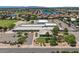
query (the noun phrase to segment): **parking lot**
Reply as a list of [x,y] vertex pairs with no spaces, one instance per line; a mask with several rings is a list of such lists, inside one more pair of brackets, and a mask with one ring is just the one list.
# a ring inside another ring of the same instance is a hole
[[56,22],[56,23],[60,28],[59,23],[61,23],[62,27],[63,28],[67,28],[69,31],[69,33],[74,34],[76,38],[77,43],[79,44],[79,31],[76,31],[76,27],[74,26],[69,27],[67,24],[61,21],[56,19],[56,20],[53,21]]
[[[8,33],[0,32],[0,41],[1,43],[6,41],[7,42],[17,42],[18,36],[17,38],[17,33],[13,32],[15,33]],[[25,45],[32,45],[33,37],[33,33],[30,32],[29,31],[27,36],[29,37],[26,39]]]
[[17,41],[17,34],[15,33],[8,33],[0,32],[0,42],[4,42],[5,41],[10,42],[8,41],[13,42]]

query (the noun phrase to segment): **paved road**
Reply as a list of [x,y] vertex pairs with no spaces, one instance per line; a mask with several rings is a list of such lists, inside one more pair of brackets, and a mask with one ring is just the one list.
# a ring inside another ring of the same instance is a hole
[[60,52],[63,51],[69,51],[70,52],[75,51],[79,51],[79,48],[0,48],[0,53],[48,53],[60,51]]
[[32,45],[33,35],[33,33],[28,33],[27,45]]

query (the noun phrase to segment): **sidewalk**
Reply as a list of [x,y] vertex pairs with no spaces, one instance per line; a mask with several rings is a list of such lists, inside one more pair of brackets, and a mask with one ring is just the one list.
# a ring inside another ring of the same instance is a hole
[[0,48],[79,48],[79,45],[75,46],[77,47],[64,46],[39,46],[27,45],[20,45],[20,47],[19,47],[16,45],[4,44],[0,43]]

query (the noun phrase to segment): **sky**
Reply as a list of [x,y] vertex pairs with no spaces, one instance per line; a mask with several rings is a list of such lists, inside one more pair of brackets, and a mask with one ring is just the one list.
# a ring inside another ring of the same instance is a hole
[[0,2],[0,6],[38,6],[51,7],[79,7],[79,0],[1,0]]

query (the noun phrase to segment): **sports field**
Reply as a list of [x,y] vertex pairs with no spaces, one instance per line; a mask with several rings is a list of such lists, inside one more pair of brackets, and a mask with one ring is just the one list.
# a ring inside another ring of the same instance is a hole
[[0,18],[0,27],[9,27],[17,22],[17,20],[1,20]]

